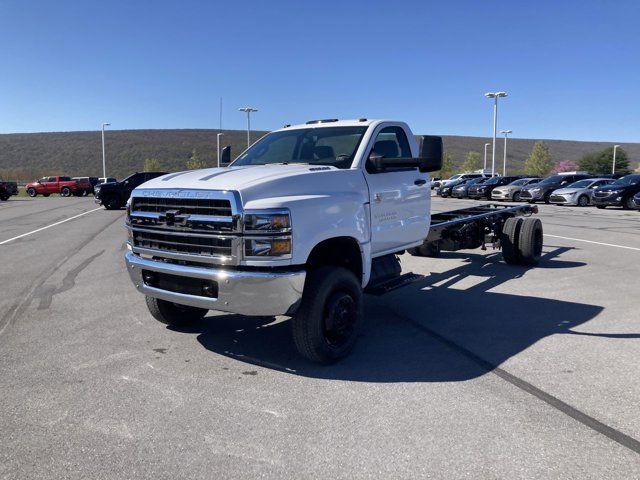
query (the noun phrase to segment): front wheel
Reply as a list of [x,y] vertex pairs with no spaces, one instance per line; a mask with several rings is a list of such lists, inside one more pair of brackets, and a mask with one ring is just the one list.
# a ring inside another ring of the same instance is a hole
[[363,294],[360,282],[351,271],[340,267],[324,267],[308,272],[301,304],[292,322],[293,338],[297,349],[300,354],[311,361],[324,364],[332,363],[348,355],[354,347],[363,317]]
[[67,187],[63,187],[61,190],[61,196],[65,197],[69,197],[71,194],[71,190]]
[[583,195],[578,198],[578,206],[583,207],[585,207],[589,205],[589,198],[585,195]]
[[512,197],[512,200],[515,202],[520,202],[520,192],[515,192]]
[[109,195],[103,200],[103,204],[106,210],[115,210],[121,208],[121,203],[119,199],[115,196],[113,195]]
[[202,319],[207,314],[208,310],[194,307],[177,304],[148,296],[146,296],[146,303],[149,311],[154,318],[160,322],[173,327],[184,327],[192,324]]
[[27,190],[27,194],[32,198],[37,196],[37,190],[36,192],[35,188],[28,188]]
[[630,197],[626,199],[623,203],[623,208],[626,209],[636,209],[633,198],[631,195]]

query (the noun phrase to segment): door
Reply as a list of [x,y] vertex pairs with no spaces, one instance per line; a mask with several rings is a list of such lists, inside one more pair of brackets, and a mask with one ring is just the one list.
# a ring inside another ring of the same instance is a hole
[[57,181],[57,177],[46,177],[42,183],[43,189],[43,193],[47,194],[56,193],[57,193],[57,187],[58,183]]
[[[367,161],[365,168],[365,175],[369,189],[371,220],[371,246],[373,256],[399,250],[424,239],[428,232],[430,217],[430,192],[427,174],[419,172],[418,168],[399,168],[376,172]],[[374,152],[387,158],[407,158],[413,156],[404,129],[398,126],[389,126],[380,130],[367,154],[367,159]]]

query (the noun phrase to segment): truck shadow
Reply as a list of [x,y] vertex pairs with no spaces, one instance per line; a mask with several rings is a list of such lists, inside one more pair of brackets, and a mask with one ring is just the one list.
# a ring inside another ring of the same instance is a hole
[[[600,306],[535,297],[536,291],[525,295],[491,292],[495,287],[526,275],[527,269],[503,264],[498,254],[449,253],[444,256],[462,259],[463,265],[445,272],[430,273],[415,283],[381,297],[366,296],[365,323],[359,343],[351,356],[332,366],[318,366],[305,361],[295,352],[290,331],[290,320],[276,321],[272,318],[250,317],[223,314],[209,317],[196,327],[180,331],[197,335],[197,339],[207,350],[248,363],[308,377],[369,382],[431,382],[464,381],[484,374],[547,336],[559,334],[580,334],[571,330],[595,317],[604,309]],[[556,259],[568,248],[546,247],[539,269],[567,269],[580,268],[586,264]],[[640,335],[603,334],[610,338],[640,338]],[[550,281],[561,277],[552,275]]]

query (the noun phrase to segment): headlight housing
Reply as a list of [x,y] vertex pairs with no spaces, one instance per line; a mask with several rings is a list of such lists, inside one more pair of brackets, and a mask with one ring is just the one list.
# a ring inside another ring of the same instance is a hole
[[284,209],[280,210],[246,211],[243,215],[243,230],[244,234],[243,245],[243,253],[245,258],[252,259],[266,259],[275,258],[280,259],[291,258],[292,250],[291,223],[291,216],[289,210]]
[[243,227],[245,233],[291,233],[291,223],[290,212],[286,210],[280,211],[250,212],[244,214]]
[[266,236],[264,237],[260,237],[244,238],[244,257],[288,257],[291,255],[292,247],[291,236]]

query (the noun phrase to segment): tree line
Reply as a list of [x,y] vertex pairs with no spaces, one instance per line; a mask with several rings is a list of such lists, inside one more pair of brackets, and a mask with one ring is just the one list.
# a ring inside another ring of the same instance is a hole
[[[540,177],[544,177],[552,174],[570,171],[586,171],[594,175],[608,175],[612,173],[613,163],[614,147],[609,147],[602,150],[585,154],[577,163],[567,160],[561,160],[554,162],[550,149],[543,141],[538,141],[534,145],[524,164],[523,168],[512,173]],[[445,151],[443,155],[442,169],[436,176],[443,178],[447,178],[456,173],[470,172],[482,169],[479,152],[469,151],[460,166],[456,167],[451,154]],[[616,158],[615,173],[622,175],[630,172],[627,152],[619,147],[616,152]]]

